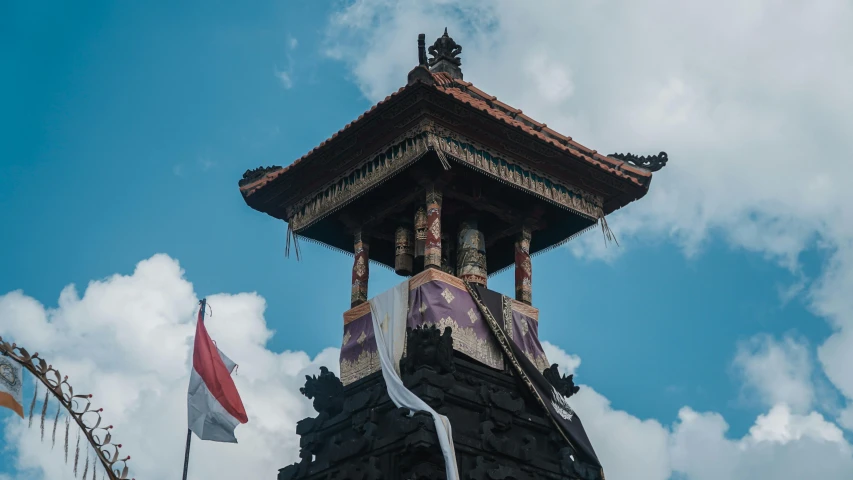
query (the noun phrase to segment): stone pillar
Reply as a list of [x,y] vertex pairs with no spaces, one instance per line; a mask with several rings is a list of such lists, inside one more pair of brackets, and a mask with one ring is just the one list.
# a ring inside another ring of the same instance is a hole
[[360,229],[354,233],[354,248],[355,258],[352,273],[352,282],[351,307],[354,307],[367,301],[368,297],[369,263],[369,245],[366,237]]
[[415,240],[414,257],[423,257],[425,248],[427,233],[427,212],[425,207],[422,205],[418,207],[415,213],[414,223],[415,227]]
[[532,266],[530,256],[530,244],[532,231],[528,226],[524,226],[516,238],[515,247],[515,280],[516,300],[520,301],[529,305],[532,305]]
[[414,233],[410,228],[403,226],[399,226],[395,233],[395,271],[398,275],[405,276],[411,276],[413,271],[414,251]]
[[458,235],[457,258],[457,276],[460,278],[469,282],[487,286],[487,268],[484,235],[478,229],[477,221],[473,219],[462,222],[460,226]]
[[424,253],[424,268],[441,268],[441,212],[442,196],[441,191],[434,186],[427,187],[426,200],[427,224],[426,239]]

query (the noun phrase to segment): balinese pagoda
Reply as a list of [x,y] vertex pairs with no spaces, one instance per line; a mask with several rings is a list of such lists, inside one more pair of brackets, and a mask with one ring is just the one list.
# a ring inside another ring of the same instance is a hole
[[[408,73],[407,84],[289,166],[248,170],[238,185],[248,206],[288,223],[287,250],[304,240],[320,243],[353,256],[351,308],[343,314],[340,378],[324,367],[318,375],[307,378],[302,393],[312,400],[318,415],[298,422],[301,461],[280,470],[278,480],[551,479],[603,479],[604,470],[569,399],[579,388],[547,361],[538,337],[539,312],[533,304],[531,256],[549,250],[598,225],[610,239],[605,216],[647,194],[653,172],[666,165],[666,154],[644,157],[627,154],[603,155],[557,132],[463,80],[459,46],[446,32],[427,50],[422,34],[418,43],[418,65]],[[403,277],[399,286],[378,296],[369,290],[370,264],[387,266]],[[488,277],[509,267],[515,270],[515,291],[510,298],[488,288]]]

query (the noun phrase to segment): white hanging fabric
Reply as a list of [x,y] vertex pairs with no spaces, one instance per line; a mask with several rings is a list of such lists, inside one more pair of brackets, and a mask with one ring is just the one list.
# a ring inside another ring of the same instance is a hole
[[403,407],[416,411],[425,411],[431,414],[434,420],[440,446],[445,459],[446,475],[447,480],[459,480],[458,470],[450,423],[446,417],[439,414],[415,394],[405,387],[400,377],[399,364],[401,360],[406,339],[406,329],[408,304],[409,282],[405,281],[395,287],[369,300],[375,337],[383,376],[391,400],[398,408]]

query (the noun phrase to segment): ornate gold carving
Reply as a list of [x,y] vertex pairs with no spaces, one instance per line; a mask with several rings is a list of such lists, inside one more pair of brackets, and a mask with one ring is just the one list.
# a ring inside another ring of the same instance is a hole
[[441,230],[440,220],[437,217],[433,222],[430,228],[430,230],[434,237],[438,238],[439,236],[440,238]]
[[363,256],[359,257],[356,263],[355,269],[356,273],[359,277],[364,276],[365,272],[366,274],[365,260]]
[[[533,384],[515,357],[509,343],[511,340],[507,338],[504,331],[500,327],[471,285],[466,282],[466,288],[498,341],[498,344],[507,358],[510,364],[528,388],[542,408],[548,411],[545,401],[538,392]],[[572,445],[572,443],[566,435],[559,423],[549,413],[549,417],[567,444]],[[503,297],[503,310],[511,309],[512,301],[507,297]]]
[[444,330],[445,326],[452,328],[452,335],[454,343],[454,349],[471,357],[490,367],[497,369],[503,369],[503,358],[500,351],[490,338],[479,338],[473,328],[467,327],[461,327],[451,316],[439,319],[439,322],[433,323],[439,330]]
[[340,377],[343,384],[347,385],[367,376],[381,369],[378,353],[377,351],[371,351],[364,349],[355,360],[350,361],[345,359],[341,360],[340,369],[341,374]]
[[439,137],[433,143],[447,154],[507,183],[514,185],[589,218],[597,219],[603,216],[603,198],[558,180],[548,175],[525,166],[521,166],[518,162],[493,153],[489,148],[478,144],[452,131],[436,126],[431,133]]
[[[527,166],[521,166],[517,160],[507,158],[454,132],[437,126],[429,120],[424,120],[352,169],[339,176],[314,193],[287,208],[288,222],[297,233],[352,201],[373,188],[401,169],[415,161],[432,148],[437,148],[482,172],[592,219],[603,217],[603,200],[601,196],[590,193]],[[590,173],[600,180],[605,178],[610,184],[620,183],[602,172],[597,172],[591,169]],[[441,201],[440,192],[435,199]]]
[[414,161],[429,150],[427,131],[430,127],[429,122],[423,122],[384,147],[380,151],[369,157],[352,169],[339,176],[319,189],[316,193],[310,195],[287,208],[288,223],[297,231],[304,229],[357,198],[377,185],[393,174]]
[[508,304],[508,297],[503,296],[503,306],[502,311],[504,327],[510,340],[514,340],[514,321],[512,313],[513,311],[510,304]]
[[521,265],[522,268],[529,276],[532,272],[532,266],[531,261],[529,258],[525,258]]
[[[439,206],[439,208],[442,203],[443,197],[441,190],[434,187],[436,186],[432,186],[426,190],[426,201],[427,205],[435,206]],[[427,134],[430,141],[434,141],[435,139],[434,135]]]

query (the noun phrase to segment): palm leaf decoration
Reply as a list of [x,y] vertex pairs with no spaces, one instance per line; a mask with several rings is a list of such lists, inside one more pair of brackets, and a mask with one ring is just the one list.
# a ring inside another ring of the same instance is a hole
[[[129,456],[123,456],[119,453],[123,445],[112,443],[111,426],[102,426],[102,408],[94,409],[91,403],[92,394],[75,394],[67,376],[63,376],[36,353],[30,354],[25,348],[6,342],[0,336],[0,354],[5,355],[20,364],[37,379],[29,411],[28,426],[32,427],[34,412],[38,398],[39,385],[43,385],[46,389],[41,415],[41,438],[44,442],[44,431],[47,411],[50,399],[54,397],[59,403],[53,426],[52,444],[55,445],[57,427],[61,410],[67,412],[65,420],[64,455],[68,464],[70,428],[72,420],[77,426],[78,434],[73,470],[76,479],[78,472],[81,440],[86,442],[86,459],[83,468],[83,478],[85,479],[91,464],[92,480],[97,479],[97,464],[101,465],[105,480],[129,480]],[[89,454],[90,446],[95,458],[90,462]]]

